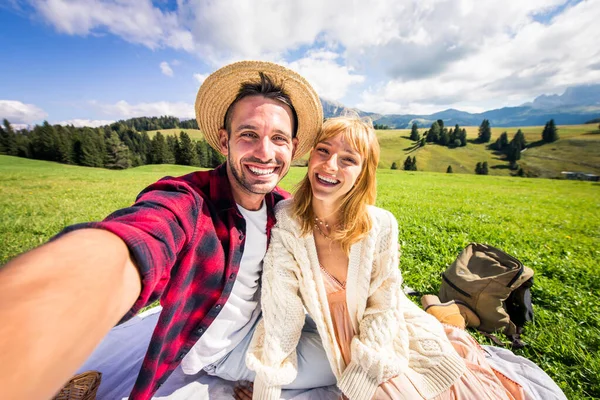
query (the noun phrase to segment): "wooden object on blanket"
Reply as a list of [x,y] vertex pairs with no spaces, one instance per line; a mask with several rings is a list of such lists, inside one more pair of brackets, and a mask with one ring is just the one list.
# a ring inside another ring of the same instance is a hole
[[86,371],[86,372],[76,375],[68,381],[60,391],[52,400],[95,400],[98,388],[100,384],[102,374],[97,371]]

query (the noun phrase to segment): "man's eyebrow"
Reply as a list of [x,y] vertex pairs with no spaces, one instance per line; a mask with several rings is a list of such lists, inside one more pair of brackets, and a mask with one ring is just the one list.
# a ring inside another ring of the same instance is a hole
[[235,129],[236,133],[238,131],[249,129],[247,130],[256,130],[258,129],[256,126],[248,124],[243,124],[245,125],[241,125]]
[[[259,128],[255,126],[250,124],[244,124],[242,125],[241,125],[235,129],[235,133],[243,130],[251,130],[255,131]],[[280,134],[281,134],[290,138],[293,136],[290,132],[284,131],[280,129],[275,129],[274,132]]]

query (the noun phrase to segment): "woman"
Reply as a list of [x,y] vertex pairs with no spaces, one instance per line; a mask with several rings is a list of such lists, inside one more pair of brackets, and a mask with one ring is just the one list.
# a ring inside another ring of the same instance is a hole
[[326,121],[310,155],[307,174],[292,199],[277,206],[277,226],[273,229],[270,246],[264,261],[262,284],[262,300],[263,318],[256,330],[246,358],[247,366],[256,372],[253,399],[279,399],[281,386],[294,380],[296,371],[296,347],[305,319],[305,308],[315,321],[339,388],[348,399],[457,398],[457,394],[473,394],[469,383],[460,383],[467,378],[465,363],[448,339],[441,323],[408,300],[402,291],[397,248],[398,229],[396,220],[391,213],[373,206],[376,193],[376,170],[379,159],[379,147],[372,125],[354,117],[340,117]]

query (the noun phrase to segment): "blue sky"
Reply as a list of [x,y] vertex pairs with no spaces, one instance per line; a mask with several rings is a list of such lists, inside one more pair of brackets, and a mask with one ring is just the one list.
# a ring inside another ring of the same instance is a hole
[[383,113],[430,113],[453,107],[469,112],[522,104],[542,94],[560,94],[569,86],[600,82],[600,1],[534,0],[479,1],[471,0],[381,0],[373,2],[328,1],[232,0],[215,1],[201,0],[8,0],[0,3],[0,48],[3,56],[0,65],[0,117],[17,124],[48,122],[94,125],[137,116],[166,115],[192,119],[194,97],[203,78],[222,65],[241,59],[262,59],[281,63],[305,75],[322,97],[365,110]]

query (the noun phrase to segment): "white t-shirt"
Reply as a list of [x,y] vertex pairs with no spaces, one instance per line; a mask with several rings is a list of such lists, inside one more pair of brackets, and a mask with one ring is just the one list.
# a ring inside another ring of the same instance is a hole
[[267,219],[266,204],[263,200],[263,206],[257,211],[249,211],[237,205],[246,222],[245,244],[238,274],[230,295],[223,308],[216,318],[182,361],[181,366],[184,373],[189,374],[194,374],[223,357],[234,349],[248,333],[260,314],[260,299],[259,280],[263,265],[263,261],[267,248],[267,238],[266,231]]

